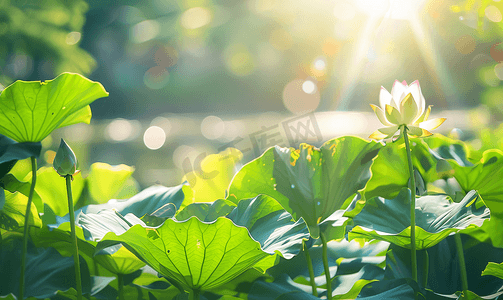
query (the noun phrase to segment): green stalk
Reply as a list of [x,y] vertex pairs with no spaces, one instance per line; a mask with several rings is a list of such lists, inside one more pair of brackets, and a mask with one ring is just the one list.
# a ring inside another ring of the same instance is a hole
[[424,251],[426,258],[426,264],[424,268],[423,281],[423,286],[425,286],[426,287],[428,282],[429,268],[429,255],[427,249],[424,250]]
[[412,276],[413,280],[417,282],[417,265],[416,248],[415,225],[415,209],[416,191],[415,180],[411,156],[410,146],[408,137],[407,132],[408,128],[403,124],[402,130],[405,142],[406,149],[407,153],[408,165],[410,178],[411,188],[410,186],[411,192],[410,206],[411,224],[411,254],[412,272]]
[[29,219],[31,212],[31,206],[33,198],[34,191],[36,183],[37,161],[35,157],[31,157],[32,171],[32,182],[30,188],[27,206],[26,208],[24,224],[23,233],[23,244],[21,260],[20,285],[19,283],[19,299],[24,299],[25,273],[28,236]]
[[302,240],[303,248],[305,255],[307,263],[310,279],[310,283],[312,287],[312,294],[316,297],[318,297],[317,288],[315,281],[315,279],[313,267],[311,258],[309,252],[305,243],[305,240]]
[[200,291],[196,289],[195,289],[194,289],[189,292],[189,300],[198,300],[201,298],[199,297]]
[[72,175],[65,175],[67,190],[68,203],[70,219],[71,231],[71,235],[73,246],[73,253],[75,269],[75,273],[77,293],[78,300],[82,300],[82,289],[80,269],[79,256],[76,233],[75,224],[75,220],[73,200],[71,185]]
[[466,268],[463,247],[461,237],[459,233],[456,233],[455,236],[456,248],[458,253],[459,263],[461,274],[461,279],[463,291],[463,299],[467,298],[468,292],[468,284]]
[[325,275],[326,277],[327,299],[330,300],[332,299],[332,295],[331,280],[329,268],[327,252],[327,242],[325,237],[323,233],[319,233],[322,241],[323,248],[322,249],[322,256],[324,267]]
[[118,286],[119,300],[124,300],[124,291],[123,293],[124,285],[123,274],[117,274],[118,282]]

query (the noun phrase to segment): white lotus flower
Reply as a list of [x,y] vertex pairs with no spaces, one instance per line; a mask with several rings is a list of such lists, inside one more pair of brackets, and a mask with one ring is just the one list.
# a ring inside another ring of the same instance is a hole
[[388,138],[392,136],[403,126],[407,127],[409,135],[422,137],[432,135],[430,131],[440,126],[445,120],[445,118],[439,118],[427,121],[431,110],[431,104],[425,111],[425,100],[422,94],[419,83],[417,80],[409,85],[405,81],[401,82],[395,80],[390,94],[384,87],[381,87],[380,96],[380,107],[370,104],[381,123],[387,127],[379,129],[370,135],[369,138],[379,140]]

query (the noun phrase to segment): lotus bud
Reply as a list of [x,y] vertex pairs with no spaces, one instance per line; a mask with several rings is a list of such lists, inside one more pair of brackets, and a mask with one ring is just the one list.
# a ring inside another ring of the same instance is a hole
[[68,175],[73,175],[76,173],[78,166],[78,162],[76,157],[73,151],[62,138],[60,145],[53,162],[53,166],[54,168],[60,176],[64,177]]

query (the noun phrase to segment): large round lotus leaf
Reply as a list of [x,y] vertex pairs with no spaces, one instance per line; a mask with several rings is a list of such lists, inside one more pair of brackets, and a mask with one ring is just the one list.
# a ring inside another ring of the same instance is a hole
[[344,206],[346,200],[364,187],[371,176],[370,167],[373,161],[382,145],[375,142],[369,142],[357,137],[342,137],[325,142],[320,149],[310,145],[301,144],[300,149],[275,147],[269,149],[260,157],[244,166],[234,177],[229,190],[229,195],[234,195],[237,199],[252,198],[260,194],[265,194],[274,198],[297,220],[302,217],[306,223],[313,238],[319,238],[319,231],[318,224]]
[[100,83],[92,81],[78,74],[64,73],[54,79],[43,82],[37,81],[17,81],[3,90],[0,96],[0,133],[18,142],[40,142],[54,130],[61,127],[83,122],[89,124],[91,117],[91,112],[89,104],[98,98],[107,97],[108,94]]
[[220,218],[212,223],[203,223],[194,217],[184,222],[178,222],[169,218],[164,224],[157,228],[145,228],[140,225],[135,225],[123,234],[118,236],[114,233],[108,233],[98,245],[99,250],[114,244],[121,243],[132,252],[161,274],[179,284],[185,289],[196,290],[207,290],[225,284],[257,263],[270,255],[261,250],[260,244],[251,238],[246,228],[236,226],[230,219]]
[[[481,226],[484,220],[489,219],[490,215],[489,209],[483,205],[479,208],[477,200],[480,196],[474,191],[470,191],[460,203],[454,203],[445,195],[424,196],[416,199],[416,249],[420,250],[434,246],[453,232],[457,232],[470,226]],[[403,189],[396,198],[390,200],[379,197],[369,199],[360,213],[353,218],[354,227],[348,235],[350,240],[357,238],[377,239],[386,241],[402,247],[410,248],[410,189]]]
[[484,152],[481,160],[473,166],[461,166],[451,160],[451,165],[454,169],[454,176],[463,190],[468,193],[471,190],[477,190],[480,194],[484,202],[489,208],[493,216],[502,219],[503,217],[503,185],[501,180],[503,177],[503,152],[499,150],[489,150]]

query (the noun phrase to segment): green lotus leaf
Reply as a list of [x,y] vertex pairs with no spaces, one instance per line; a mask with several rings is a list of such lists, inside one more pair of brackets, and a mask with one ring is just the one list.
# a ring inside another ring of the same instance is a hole
[[[29,196],[29,192],[30,190],[31,184],[27,182],[23,182],[17,179],[14,175],[9,173],[0,179],[0,186],[4,186],[4,189],[12,193],[19,192],[27,197]],[[33,202],[38,209],[43,207],[42,201],[38,193],[34,192],[33,197]]]
[[282,208],[276,200],[266,195],[260,195],[254,198],[239,201],[237,207],[226,217],[233,221],[237,226],[243,226],[247,228],[253,238],[261,244],[262,250],[270,254],[277,253],[286,259],[290,259],[299,253],[302,249],[302,240],[309,240],[309,232],[304,222],[301,218],[296,222],[292,221],[292,216]]
[[[24,226],[25,218],[26,208],[28,201],[28,197],[19,192],[12,193],[6,190],[4,192],[5,198],[5,202],[3,207],[0,211],[0,228],[8,230],[15,230],[19,228]],[[31,209],[29,219],[29,225],[37,227],[42,227],[42,222],[38,214],[38,212],[34,204],[32,202]]]
[[91,118],[90,103],[99,98],[105,97],[109,95],[100,83],[92,81],[78,74],[64,73],[54,79],[43,82],[38,81],[28,82],[19,80],[4,89],[0,96],[0,133],[18,142],[40,142],[54,130],[61,127],[82,122],[89,123]]
[[241,160],[243,156],[239,150],[234,148],[230,148],[217,154],[211,154],[205,157],[205,153],[201,153],[192,163],[188,157],[183,161],[183,168],[186,173],[182,180],[183,182],[187,181],[189,185],[186,189],[186,196],[191,202],[212,202],[218,199],[226,197],[226,191],[232,178],[236,171],[237,165]]
[[[74,206],[77,209],[87,205],[104,203],[116,196],[125,186],[126,181],[129,179],[134,171],[134,168],[124,165],[113,166],[103,163],[95,163],[91,165],[89,174],[85,179],[80,172],[73,176],[72,187]],[[65,180],[51,167],[41,167],[37,173],[37,184],[35,190],[42,199],[43,203],[47,204],[57,216],[64,216],[68,214],[68,209],[66,185]],[[43,210],[43,204],[33,199],[39,210]],[[27,175],[26,181],[31,181],[31,175]]]
[[314,296],[309,292],[302,290],[287,274],[283,274],[278,276],[274,282],[269,282],[258,280],[254,282],[252,286],[248,295],[248,300],[260,300],[264,299],[285,300],[315,300],[320,298]]
[[[438,244],[430,248],[418,251],[417,253],[419,285],[441,295],[452,295],[463,290],[462,284],[460,278],[459,258],[454,236],[450,236]],[[503,280],[498,278],[483,276],[483,271],[486,267],[488,261],[494,261],[501,262],[503,257],[503,249],[494,247],[485,243],[480,243],[476,241],[471,237],[465,234],[461,234],[464,255],[466,263],[466,267],[468,287],[471,291],[488,299],[492,299],[496,298],[498,293],[503,295]],[[410,249],[401,248],[395,245],[390,245],[390,248],[386,255],[386,270],[384,280],[390,280],[404,278],[411,278],[411,253]]]
[[[40,211],[44,210],[43,204],[45,204],[51,208],[55,215],[62,216],[68,214],[68,205],[66,183],[65,179],[59,175],[53,167],[42,167],[37,172],[37,180],[35,188],[35,192],[39,195],[43,203],[39,203],[38,201],[34,201],[37,207]],[[85,184],[85,180],[80,172],[73,176],[72,185],[72,193],[74,205],[76,204],[83,191]],[[31,173],[23,180],[31,183]]]
[[192,203],[187,206],[178,213],[176,215],[176,219],[179,221],[184,221],[192,217],[192,216],[196,216],[199,220],[206,222],[211,222],[215,220],[219,217],[228,215],[237,206],[232,201],[221,199],[215,201],[210,203]]
[[489,262],[486,267],[482,272],[482,276],[493,276],[503,279],[503,263],[497,264],[499,263]]
[[[30,236],[32,241],[36,247],[50,247],[55,249],[63,256],[73,256],[73,240],[70,234],[71,230],[69,221],[61,224],[58,226],[43,226],[42,228],[30,231]],[[92,260],[97,242],[90,240],[86,240],[83,229],[79,226],[75,226],[79,253],[82,256],[86,259]]]
[[412,281],[412,279],[398,279],[394,280],[375,281],[365,286],[359,294],[358,299],[369,300],[393,299],[408,300],[420,299],[424,299],[420,293],[419,296],[421,297],[416,298],[416,293],[420,290],[416,282]]
[[3,188],[1,186],[0,189],[0,210],[2,209],[5,203],[5,193]]
[[[303,220],[296,222],[292,221],[292,216],[282,208],[280,204],[274,199],[266,195],[260,195],[251,199],[244,199],[238,202],[238,206],[229,200],[218,200],[212,203],[192,203],[186,207],[176,215],[176,219],[180,221],[186,220],[193,216],[205,222],[211,222],[222,216],[225,216],[233,221],[236,225],[245,227],[249,230],[252,237],[261,244],[262,250],[270,254],[277,253],[286,258],[290,259],[300,251],[302,247],[302,239],[309,239],[309,234]],[[265,266],[266,269],[271,266]]]
[[0,179],[6,175],[10,171],[17,161],[31,157],[39,157],[41,150],[41,142],[32,143],[34,142],[18,143],[11,139],[5,136],[0,135]]
[[89,176],[86,177],[86,184],[87,192],[83,195],[83,199],[79,199],[79,207],[92,204],[99,204],[107,202],[111,199],[116,198],[118,194],[125,186],[126,181],[131,177],[134,171],[134,168],[123,164],[114,166],[104,163],[95,163],[91,165]]
[[[489,219],[490,215],[489,209],[484,206],[478,207],[479,195],[474,191],[470,191],[460,203],[454,203],[445,195],[422,196],[416,199],[416,249],[420,250],[434,246],[449,235],[469,227],[480,226],[484,220]],[[354,227],[348,235],[350,240],[357,238],[377,239],[387,241],[401,247],[410,248],[410,190],[404,188],[395,199],[390,200],[379,197],[369,199],[360,213],[353,218]]]
[[123,217],[120,213],[113,209],[104,209],[96,213],[88,213],[80,212],[76,218],[76,224],[83,229],[84,236],[86,240],[95,241],[99,241],[109,232],[113,232],[119,235],[125,232],[134,225],[139,224],[145,226],[144,222],[133,214],[131,212]]
[[343,208],[348,198],[364,188],[371,175],[370,168],[374,159],[382,145],[375,142],[369,142],[357,137],[343,137],[327,141],[320,149],[306,144],[301,144],[299,149],[275,147],[269,149],[261,156],[243,167],[234,177],[229,188],[229,194],[234,195],[237,199],[252,198],[260,194],[265,194],[275,198],[297,221],[302,217],[306,223],[313,238],[319,238],[319,231],[318,224],[337,210]]
[[[59,292],[66,291],[75,285],[74,261],[72,257],[63,257],[54,248],[36,248],[31,244],[29,244],[27,253],[25,295],[28,297],[34,297],[41,299],[53,297]],[[19,288],[19,279],[21,254],[19,250],[22,240],[15,240],[12,244],[4,245],[0,252],[0,268],[2,271],[0,275],[0,294],[4,294],[12,293],[17,295]],[[91,277],[87,263],[83,260],[80,260],[80,269],[82,273],[82,285],[84,293],[94,295],[116,278],[112,277]]]
[[[123,200],[117,199],[112,199],[105,203],[88,205],[76,210],[77,217],[81,212],[87,214],[92,213],[96,214],[103,210],[115,210],[121,215],[125,216],[131,213],[138,218],[154,213],[167,204],[173,204],[177,210],[179,209],[185,198],[183,187],[186,185],[182,184],[174,187],[166,187],[158,185],[155,185],[145,189],[131,198]],[[58,218],[57,225],[69,221],[69,216],[67,215],[62,218]]]
[[95,254],[94,259],[108,270],[115,274],[130,274],[136,271],[145,266],[145,263],[139,259],[127,249],[121,245],[116,245],[104,249]]
[[[408,186],[410,175],[407,168],[408,162],[404,143],[401,140],[394,143],[389,143],[381,149],[371,168],[372,176],[368,182],[364,192],[365,198],[368,199],[378,196],[388,198],[392,198],[396,197],[402,188]],[[412,139],[411,142],[417,142],[412,149],[412,160],[414,168],[419,171],[419,173],[423,178],[427,177],[428,171],[434,171],[433,167],[435,163],[434,157],[429,153],[427,148],[416,139]]]
[[[182,189],[183,185],[170,188],[159,186],[153,186],[148,188],[131,198],[123,201],[113,199],[106,203],[102,204],[85,206],[75,212],[76,218],[76,230],[78,241],[78,246],[82,256],[84,254],[91,258],[94,256],[96,241],[108,232],[115,231],[119,234],[130,228],[132,224],[139,224],[144,223],[138,218],[146,214],[150,214],[167,203],[173,203],[178,206],[183,202],[184,196]],[[69,215],[62,217],[56,217],[56,222],[31,233],[32,240],[39,247],[54,247],[63,255],[71,255],[73,247],[71,243],[70,234]]]
[[451,159],[455,161],[461,166],[469,166],[473,165],[469,160],[471,153],[467,145],[461,141],[457,140],[451,139],[440,134],[435,134],[429,137],[423,138],[420,140],[429,146],[430,151],[436,159]]
[[503,185],[501,181],[503,177],[503,152],[499,150],[489,150],[484,152],[481,160],[473,166],[464,167],[452,162],[451,164],[454,169],[454,176],[465,193],[467,193],[471,190],[477,190],[484,202],[490,209],[492,215],[499,218],[503,218]]
[[[384,272],[382,265],[385,259],[385,254],[389,244],[381,241],[375,241],[361,245],[355,241],[350,242],[343,240],[339,242],[335,241],[328,242],[327,257],[331,274],[333,294],[334,298],[350,299],[354,299],[362,287],[366,284],[375,279],[379,280],[382,279]],[[277,265],[268,270],[268,274],[276,278],[282,274],[286,274],[295,281],[297,287],[307,292],[311,293],[310,279],[304,255],[299,255],[289,260],[282,259]],[[312,247],[308,249],[312,261],[316,284],[320,295],[326,295],[326,278],[324,274],[324,270],[322,254],[322,247]]]
[[203,223],[194,217],[184,222],[178,222],[169,218],[164,224],[157,228],[145,228],[140,225],[135,225],[123,234],[118,236],[113,233],[108,233],[98,245],[98,249],[102,249],[118,243],[122,244],[158,272],[177,283],[185,289],[192,290],[206,290],[220,286],[231,280],[269,255],[260,249],[260,244],[250,237],[247,229],[233,224],[231,220],[224,218],[219,218],[213,223]]

